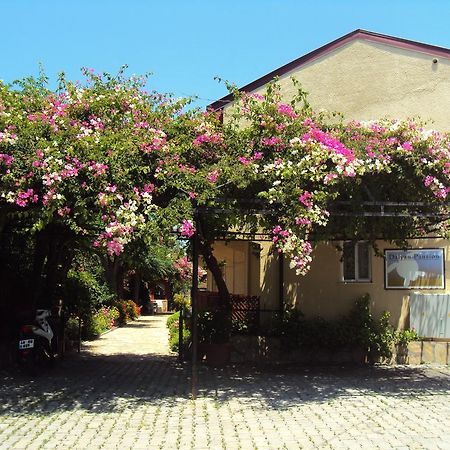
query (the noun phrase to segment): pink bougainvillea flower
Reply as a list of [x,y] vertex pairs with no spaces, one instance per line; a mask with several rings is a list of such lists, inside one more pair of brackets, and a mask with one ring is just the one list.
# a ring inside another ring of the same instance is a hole
[[261,141],[262,144],[266,146],[270,146],[279,147],[283,146],[283,144],[282,139],[276,136],[273,136],[269,138],[263,138]]
[[151,183],[149,184],[144,184],[143,188],[143,192],[146,193],[151,193],[153,192],[155,187],[153,183],[152,185]]
[[323,131],[313,126],[310,131],[306,133],[302,136],[302,140],[305,141],[314,140],[322,144],[326,147],[331,151],[341,155],[345,157],[348,162],[352,162],[355,158],[353,151],[349,149],[341,142],[336,138],[330,134]]
[[195,228],[193,225],[192,221],[188,220],[183,220],[181,226],[179,227],[179,231],[182,236],[185,237],[191,238],[195,233]]
[[297,225],[311,225],[311,220],[307,218],[303,217],[296,217],[295,221]]
[[251,161],[246,157],[244,156],[242,156],[238,158],[239,162],[244,165],[249,165]]
[[11,166],[12,163],[14,159],[14,157],[10,155],[1,153],[0,156],[0,162],[2,162],[7,166]]
[[220,172],[217,169],[212,171],[207,174],[206,179],[211,183],[216,183],[219,177]]
[[197,147],[205,143],[221,143],[222,141],[222,136],[218,134],[210,134],[206,133],[198,136],[197,136],[193,142],[193,147]]
[[424,181],[424,185],[427,187],[430,186],[433,182],[435,178],[432,176],[428,175],[428,177],[427,175]]
[[407,141],[403,143],[402,146],[403,149],[408,151],[412,151],[413,149],[413,147],[410,141]]
[[336,173],[328,173],[324,178],[324,184],[328,184],[333,180],[339,177],[338,176]]
[[309,191],[304,191],[302,195],[300,195],[298,199],[300,203],[302,203],[305,207],[310,208],[312,207],[312,201],[309,199],[313,196],[312,195]]
[[290,105],[282,103],[279,103],[277,107],[277,111],[281,114],[287,116],[291,118],[297,118],[298,116]]
[[65,206],[66,207],[60,208],[57,210],[57,214],[62,217],[66,216],[70,214],[71,210],[69,207]]

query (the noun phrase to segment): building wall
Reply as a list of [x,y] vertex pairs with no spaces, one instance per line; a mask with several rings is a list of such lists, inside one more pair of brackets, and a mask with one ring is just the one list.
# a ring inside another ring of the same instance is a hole
[[[336,318],[348,311],[356,298],[366,293],[370,294],[371,300],[371,309],[374,315],[379,316],[385,309],[391,313],[392,323],[396,325],[404,325],[408,308],[406,303],[410,293],[416,289],[384,289],[384,257],[372,255],[372,282],[342,282],[342,273],[341,254],[333,243],[325,243],[319,245],[315,251],[310,272],[304,277],[297,277],[292,270],[286,269],[285,284],[290,293],[286,297],[291,300],[308,316],[319,315],[325,318]],[[419,290],[423,293],[431,292],[436,293],[448,292],[450,285],[450,241],[442,239],[416,239],[408,242],[410,248],[444,248],[445,262],[446,289]],[[378,242],[379,250],[383,254],[384,250],[394,248],[392,244],[385,242]]]
[[[437,64],[433,63],[434,56],[428,54],[358,39],[303,65],[301,68],[282,76],[279,81],[285,100],[291,99],[296,91],[289,78],[295,77],[309,94],[309,100],[314,110],[323,109],[343,113],[346,120],[371,120],[385,117],[406,118],[417,116],[435,122],[429,127],[448,131],[448,112],[450,108],[450,60],[439,56]],[[255,92],[263,92],[263,88]]]
[[[249,289],[249,247],[248,242],[232,242],[228,243],[221,241],[217,241],[214,245],[214,254],[220,264],[221,262],[225,281],[230,292],[234,294],[247,294]],[[207,289],[211,291],[218,291],[210,272],[208,272],[207,279]]]
[[[326,319],[335,319],[349,311],[356,298],[368,293],[371,298],[371,312],[378,318],[383,311],[390,311],[392,324],[401,327],[408,327],[408,296],[415,289],[395,290],[384,288],[384,258],[373,253],[371,258],[372,274],[372,282],[343,282],[342,275],[341,253],[337,248],[335,243],[320,243],[314,251],[311,269],[307,275],[303,277],[296,275],[294,270],[289,269],[289,260],[284,261],[284,301],[289,305],[294,305],[308,317],[320,316]],[[224,272],[227,285],[232,293],[240,294],[259,295],[261,300],[261,309],[279,310],[279,269],[278,254],[272,252],[271,242],[261,242],[259,273],[256,269],[256,261],[250,262],[254,255],[244,249],[250,245],[245,242],[232,242],[226,245],[221,243],[215,246],[215,254],[218,259],[227,261],[228,272]],[[408,242],[410,248],[444,248],[446,289],[420,290],[422,292],[444,293],[450,291],[450,241],[442,239],[415,239]],[[378,242],[379,251],[383,254],[385,249],[393,249],[393,245],[386,242]],[[233,255],[238,255],[239,264],[232,267]],[[245,262],[252,270],[244,270],[242,257],[246,257]],[[259,276],[259,286],[252,285]]]
[[[295,77],[309,94],[308,98],[314,110],[323,110],[344,113],[344,120],[371,120],[386,117],[405,119],[416,116],[433,122],[427,126],[444,131],[449,130],[450,92],[450,59],[441,57],[434,63],[435,56],[424,53],[359,39],[351,42],[322,56],[283,76],[279,80],[284,100],[290,100],[296,91],[289,78]],[[406,325],[408,290],[385,290],[384,285],[384,261],[382,257],[372,256],[372,281],[368,283],[346,283],[342,281],[340,254],[332,243],[323,243],[315,251],[311,271],[303,278],[297,277],[294,271],[290,270],[286,261],[284,267],[284,297],[287,302],[294,304],[309,316],[318,315],[331,319],[347,312],[358,296],[369,293],[372,300],[372,311],[377,317],[384,310],[391,311],[393,324]],[[261,243],[259,282],[262,308],[277,309],[279,304],[279,277],[278,256],[271,252],[271,243]],[[417,240],[409,242],[412,248],[429,247],[444,247],[446,259],[446,287],[450,291],[450,242],[443,240]],[[392,246],[385,243],[380,243],[380,251]],[[264,88],[254,91],[262,93]]]

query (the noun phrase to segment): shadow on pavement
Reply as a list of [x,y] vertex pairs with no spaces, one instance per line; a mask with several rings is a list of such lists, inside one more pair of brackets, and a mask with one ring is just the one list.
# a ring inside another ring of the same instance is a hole
[[[191,369],[188,363],[179,363],[175,357],[150,355],[139,356],[126,354],[108,356],[87,354],[71,354],[54,369],[46,371],[36,378],[31,378],[14,371],[0,373],[0,415],[11,415],[50,414],[55,412],[81,409],[94,413],[121,411],[146,402],[170,404],[189,398]],[[247,366],[231,366],[224,369],[213,369],[201,365],[199,371],[199,397],[209,397],[220,403],[237,398],[242,403],[257,403],[266,408],[281,409],[307,402],[325,402],[349,396],[376,395],[403,397],[416,397],[424,395],[450,394],[450,372],[447,368],[437,369],[422,367],[336,367],[313,368],[286,366],[263,368]]]
[[309,402],[327,402],[346,397],[378,395],[401,398],[416,397],[443,394],[450,395],[450,368],[435,368],[423,366],[342,366],[310,367],[300,366],[277,367],[258,369],[247,367],[237,367],[232,370],[216,371],[215,375],[211,377],[211,369],[201,375],[202,395],[210,396],[214,395],[219,403],[238,396],[242,402],[258,400],[265,403],[266,407],[278,409]]

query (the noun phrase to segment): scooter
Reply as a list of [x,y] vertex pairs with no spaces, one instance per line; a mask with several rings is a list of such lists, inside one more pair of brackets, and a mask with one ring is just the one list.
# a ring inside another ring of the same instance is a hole
[[51,311],[44,309],[37,309],[35,319],[35,324],[30,324],[24,325],[20,328],[18,346],[18,360],[20,368],[28,373],[36,374],[39,367],[43,365],[50,366],[54,364],[56,353],[56,337],[47,319],[51,316]]

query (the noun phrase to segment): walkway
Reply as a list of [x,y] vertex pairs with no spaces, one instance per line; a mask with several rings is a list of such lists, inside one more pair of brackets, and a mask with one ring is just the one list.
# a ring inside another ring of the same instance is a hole
[[282,449],[450,449],[450,369],[446,367],[400,367],[324,368],[276,367],[270,368],[230,367],[225,370],[201,368],[199,377],[200,395],[195,402],[190,399],[189,364],[178,364],[175,357],[169,355],[165,342],[164,316],[148,317],[104,335],[101,340],[86,346],[81,355],[72,354],[55,369],[33,379],[14,373],[0,373],[0,449],[51,449]]
[[83,345],[83,349],[93,354],[100,355],[128,354],[133,355],[170,355],[168,344],[168,331],[166,325],[168,315],[154,315],[152,316],[142,316],[136,321],[130,323],[125,327],[119,328],[105,334],[99,339],[95,341],[85,342]]

